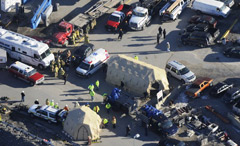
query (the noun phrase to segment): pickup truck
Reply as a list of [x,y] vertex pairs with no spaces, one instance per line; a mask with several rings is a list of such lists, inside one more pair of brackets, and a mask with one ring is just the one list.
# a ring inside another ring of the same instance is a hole
[[209,87],[213,85],[213,79],[206,77],[201,77],[203,78],[199,78],[195,80],[192,84],[189,89],[186,90],[185,94],[186,94],[191,97],[195,98],[200,97],[200,93],[208,87]]
[[124,5],[120,5],[109,17],[106,25],[105,26],[108,31],[115,31],[119,30],[119,28],[123,26],[124,21],[129,20],[132,14],[132,7],[131,5],[123,4]]
[[166,4],[166,1],[164,0],[146,0],[142,3],[142,7],[138,6],[133,10],[133,13],[129,21],[129,27],[133,30],[144,30],[150,23],[152,18],[159,10],[162,6]]

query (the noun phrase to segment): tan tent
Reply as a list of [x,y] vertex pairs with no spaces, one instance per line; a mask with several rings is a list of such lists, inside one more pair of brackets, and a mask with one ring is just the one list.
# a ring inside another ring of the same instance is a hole
[[92,139],[96,139],[100,138],[100,129],[101,121],[102,121],[99,115],[97,114],[92,110],[88,107],[84,106],[81,106],[81,107],[73,109],[74,110],[69,111],[68,115],[64,123],[64,131],[68,133],[69,135],[73,137],[74,140],[88,140],[88,136],[91,136]]
[[108,62],[107,74],[106,81],[114,85],[120,86],[122,81],[124,84],[124,88],[128,90],[129,91],[141,96],[147,93],[147,95],[153,95],[155,96],[158,91],[161,90],[165,91],[169,90],[169,85],[165,70],[138,60],[133,59],[135,58],[124,56],[126,55],[115,55],[117,56],[112,56]]

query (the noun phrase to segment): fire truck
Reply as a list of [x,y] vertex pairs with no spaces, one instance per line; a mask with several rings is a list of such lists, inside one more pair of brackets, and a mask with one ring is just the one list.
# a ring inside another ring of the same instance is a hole
[[113,7],[120,3],[120,0],[100,0],[91,7],[86,11],[83,13],[81,13],[76,16],[68,22],[63,20],[63,21],[59,23],[58,28],[58,32],[56,32],[53,36],[53,41],[51,44],[55,46],[60,46],[65,47],[70,44],[75,44],[76,39],[80,39],[87,33],[95,27],[97,22],[96,19],[103,15]]

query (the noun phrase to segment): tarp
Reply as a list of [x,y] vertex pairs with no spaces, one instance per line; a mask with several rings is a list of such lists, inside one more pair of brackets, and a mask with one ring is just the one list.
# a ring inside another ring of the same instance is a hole
[[[124,84],[124,89],[128,89],[126,90],[129,91],[141,96],[144,95],[144,91],[150,95],[151,90],[162,90],[164,91],[169,90],[169,85],[165,70],[152,65],[146,63],[124,55],[115,55],[117,56],[112,56],[108,62],[106,81],[111,84],[119,86],[121,86],[121,80]],[[156,86],[152,87],[153,83],[155,86],[157,83],[157,88]]]
[[64,123],[64,125],[63,127],[65,132],[66,132],[71,136],[72,136],[74,140],[88,140],[88,136],[91,136],[92,140],[100,138],[100,126],[102,121],[99,115],[88,107],[84,106],[80,106],[82,107],[78,107],[70,111],[69,112],[67,117]]

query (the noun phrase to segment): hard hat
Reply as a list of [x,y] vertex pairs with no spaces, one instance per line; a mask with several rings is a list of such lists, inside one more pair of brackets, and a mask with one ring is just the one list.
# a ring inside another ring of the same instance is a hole
[[58,103],[55,104],[58,105]]
[[35,100],[38,101],[38,99]]
[[24,93],[24,91],[21,92]]
[[67,104],[66,106],[68,106]]
[[52,102],[54,101],[53,99]]

